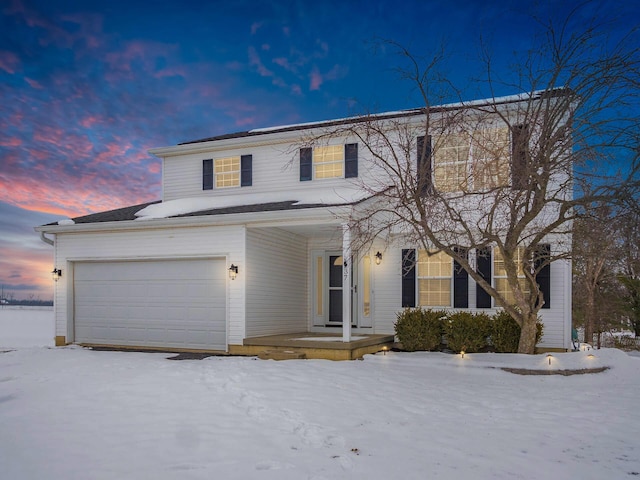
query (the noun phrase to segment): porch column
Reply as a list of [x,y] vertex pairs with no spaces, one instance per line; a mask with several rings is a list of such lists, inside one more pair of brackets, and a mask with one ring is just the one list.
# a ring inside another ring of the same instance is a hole
[[343,313],[342,317],[343,325],[343,342],[351,342],[351,337],[352,310],[351,303],[352,298],[351,285],[351,258],[352,254],[351,249],[351,238],[349,225],[345,223],[342,225],[343,233],[343,286],[342,290],[343,298]]

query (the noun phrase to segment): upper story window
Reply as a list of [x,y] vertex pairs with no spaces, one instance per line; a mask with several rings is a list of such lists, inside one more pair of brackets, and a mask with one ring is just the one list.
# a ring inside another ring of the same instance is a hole
[[233,156],[235,157],[219,158],[214,160],[214,169],[215,187],[219,188],[236,187],[240,186],[240,156]]
[[468,134],[460,133],[440,137],[435,154],[434,180],[436,189],[442,192],[450,192],[468,189],[469,169],[469,159],[470,147]]
[[476,191],[484,191],[509,185],[509,176],[510,172],[509,163],[509,153],[510,141],[509,128],[488,128],[476,130],[473,134],[471,148],[473,160],[473,189]]
[[337,145],[335,146],[331,146],[315,147],[313,150],[313,175],[315,179],[332,178],[339,178],[343,176],[344,149],[343,145]]
[[465,132],[453,133],[441,136],[436,139],[435,149],[433,153],[434,161],[434,187],[441,192],[472,191],[484,191],[509,185],[510,177],[510,148],[511,144],[510,131],[507,127],[488,127],[475,130],[471,135]]
[[309,181],[313,179],[350,178],[358,176],[358,144],[347,144],[345,145],[338,145],[322,146],[311,148],[309,147],[300,149],[300,181]]
[[203,190],[209,190],[223,188],[245,186],[252,186],[252,155],[243,155],[214,159],[207,159],[203,160],[202,168],[203,180]]

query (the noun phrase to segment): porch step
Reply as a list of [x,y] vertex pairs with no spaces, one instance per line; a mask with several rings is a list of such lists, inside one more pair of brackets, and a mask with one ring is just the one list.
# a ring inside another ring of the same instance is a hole
[[292,350],[266,350],[258,353],[258,358],[265,360],[280,360],[301,359],[305,359],[307,355],[303,352],[300,352]]

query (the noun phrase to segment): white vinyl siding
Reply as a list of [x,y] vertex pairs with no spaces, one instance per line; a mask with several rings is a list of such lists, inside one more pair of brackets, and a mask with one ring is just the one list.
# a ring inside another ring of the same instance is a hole
[[247,337],[303,332],[307,330],[307,308],[308,300],[306,279],[307,267],[307,246],[305,238],[277,228],[247,228],[247,262],[246,333]]

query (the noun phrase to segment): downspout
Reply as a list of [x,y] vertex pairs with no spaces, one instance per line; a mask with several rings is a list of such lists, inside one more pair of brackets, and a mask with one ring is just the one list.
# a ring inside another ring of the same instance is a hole
[[42,241],[52,246],[54,246],[54,241],[46,237],[44,231],[41,231],[40,233],[40,237]]

